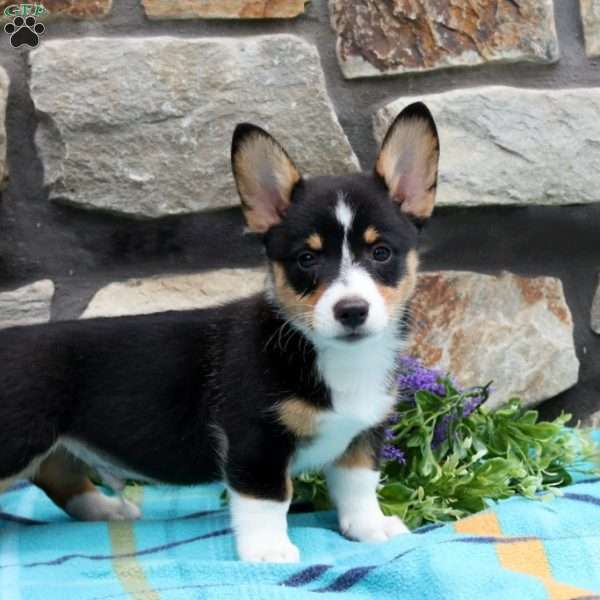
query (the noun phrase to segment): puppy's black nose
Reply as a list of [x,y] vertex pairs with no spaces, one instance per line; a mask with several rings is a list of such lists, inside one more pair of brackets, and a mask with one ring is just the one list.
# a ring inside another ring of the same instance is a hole
[[339,321],[343,326],[350,328],[356,328],[364,324],[367,318],[369,310],[369,305],[365,300],[358,298],[346,298],[348,299],[343,299],[336,303],[333,309],[335,319]]

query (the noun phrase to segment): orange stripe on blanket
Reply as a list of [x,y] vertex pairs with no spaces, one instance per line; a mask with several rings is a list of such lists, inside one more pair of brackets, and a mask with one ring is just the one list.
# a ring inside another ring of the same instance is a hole
[[550,600],[569,600],[592,596],[591,592],[566,584],[560,583],[553,578],[543,544],[540,540],[529,540],[510,543],[501,543],[496,545],[500,561],[504,568],[540,579],[546,588]]
[[501,536],[502,534],[499,522],[495,513],[489,512],[482,512],[458,521],[454,525],[455,531],[460,534],[470,535],[493,536]]
[[483,512],[456,522],[453,527],[457,533],[465,535],[490,536],[497,538],[503,538],[501,542],[495,544],[496,550],[502,565],[505,569],[534,577],[540,580],[545,587],[550,600],[573,600],[577,598],[591,597],[595,595],[586,590],[556,581],[552,574],[542,541],[535,539],[512,538],[503,536],[501,526],[496,514],[492,512]]

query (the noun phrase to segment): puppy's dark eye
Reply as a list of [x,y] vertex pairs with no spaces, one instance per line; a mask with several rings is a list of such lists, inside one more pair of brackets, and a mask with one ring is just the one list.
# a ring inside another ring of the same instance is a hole
[[379,244],[372,249],[372,257],[375,261],[380,262],[387,262],[391,257],[392,253],[390,248],[385,245]]
[[312,269],[317,264],[318,260],[317,256],[313,252],[307,251],[302,251],[298,256],[297,261],[301,269],[307,270]]

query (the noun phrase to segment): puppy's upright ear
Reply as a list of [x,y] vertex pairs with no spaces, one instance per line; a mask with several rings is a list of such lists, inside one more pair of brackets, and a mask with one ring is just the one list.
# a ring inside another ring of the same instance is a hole
[[375,167],[376,173],[383,178],[393,200],[399,204],[403,212],[418,220],[427,219],[433,211],[435,200],[439,155],[439,140],[435,123],[429,110],[422,102],[416,102],[404,108],[391,125],[383,141]]
[[293,188],[301,180],[301,175],[281,145],[263,129],[252,124],[242,123],[237,126],[233,135],[231,156],[233,172],[246,220],[250,230],[262,234],[281,221],[290,203]]

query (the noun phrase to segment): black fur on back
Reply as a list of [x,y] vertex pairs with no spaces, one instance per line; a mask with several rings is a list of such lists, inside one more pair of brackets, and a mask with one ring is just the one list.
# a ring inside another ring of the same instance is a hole
[[329,405],[329,395],[314,373],[314,350],[308,340],[288,327],[262,294],[224,307],[186,311],[175,311],[148,315],[93,319],[13,328],[0,331],[0,449],[0,481],[18,473],[36,456],[44,453],[62,436],[72,437],[124,462],[132,470],[150,478],[174,484],[192,484],[221,478],[217,429],[222,428],[230,439],[229,454],[233,480],[255,472],[254,460],[265,470],[265,460],[286,461],[296,441],[269,413],[277,403],[296,393],[325,408]]

